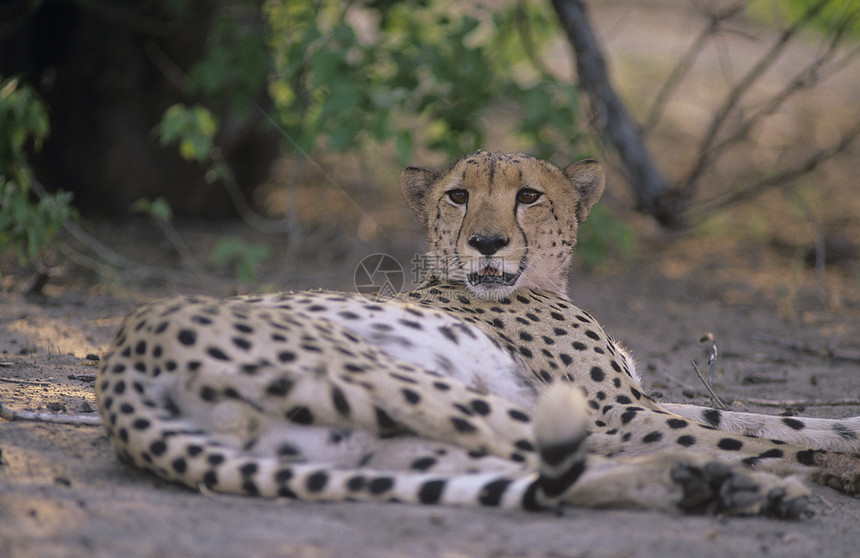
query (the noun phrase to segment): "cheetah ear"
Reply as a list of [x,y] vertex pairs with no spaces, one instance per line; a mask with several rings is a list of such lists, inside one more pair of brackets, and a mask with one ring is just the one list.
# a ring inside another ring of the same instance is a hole
[[601,164],[593,159],[586,159],[567,166],[562,172],[574,189],[578,196],[576,211],[577,222],[581,223],[586,219],[603,192],[605,184],[605,175]]
[[400,181],[401,190],[408,205],[415,213],[420,223],[426,227],[428,220],[427,211],[425,203],[425,199],[433,184],[440,176],[439,172],[424,167],[414,166],[409,166],[404,169],[401,174]]

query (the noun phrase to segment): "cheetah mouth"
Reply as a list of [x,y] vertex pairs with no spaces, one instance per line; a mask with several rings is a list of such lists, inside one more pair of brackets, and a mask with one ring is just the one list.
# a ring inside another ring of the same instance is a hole
[[476,272],[468,274],[468,281],[472,286],[483,285],[510,286],[514,284],[519,277],[519,273],[508,273],[497,267],[490,265],[485,265]]

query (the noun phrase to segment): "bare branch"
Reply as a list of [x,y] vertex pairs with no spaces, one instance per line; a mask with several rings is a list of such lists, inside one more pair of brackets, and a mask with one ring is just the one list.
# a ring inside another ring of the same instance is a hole
[[822,74],[822,69],[833,60],[842,41],[847,27],[843,25],[831,37],[824,52],[816,56],[814,60],[797,72],[792,79],[787,82],[783,89],[774,95],[759,109],[750,114],[727,138],[713,146],[705,156],[711,160],[715,160],[720,153],[735,144],[747,138],[752,128],[762,119],[775,113],[791,96],[800,91],[817,85],[830,74]]
[[28,411],[12,410],[0,402],[0,418],[12,421],[19,421],[40,422],[58,424],[65,424],[83,426],[100,426],[102,422],[100,417],[95,415],[61,415]]
[[46,382],[25,380],[14,378],[0,377],[0,382],[9,383],[13,383],[22,385],[41,386],[50,386],[54,384]]
[[713,406],[723,410],[725,410],[728,408],[714,391],[706,379],[702,374],[698,368],[695,362],[691,360],[691,363],[698,377],[702,383],[705,387],[711,400]]
[[689,217],[698,218],[743,200],[751,199],[771,188],[788,184],[800,176],[811,172],[823,163],[849,146],[860,134],[860,119],[858,119],[851,128],[844,132],[839,142],[834,146],[818,150],[800,163],[788,169],[760,180],[752,184],[725,196],[718,198],[691,211]]
[[739,403],[766,406],[775,407],[800,407],[823,406],[853,406],[860,405],[860,398],[845,398],[832,400],[814,399],[782,400],[775,400],[755,398],[735,398],[734,402]]
[[623,163],[639,209],[653,216],[664,225],[677,225],[678,212],[672,201],[667,182],[654,163],[643,142],[639,129],[611,85],[602,53],[587,16],[585,7],[580,0],[553,0],[553,4],[575,54],[577,71],[581,86],[585,91],[597,116],[597,127],[607,134],[616,148]]
[[745,8],[745,3],[740,3],[721,12],[710,14],[709,23],[699,34],[686,52],[674,67],[658,92],[642,127],[643,134],[647,134],[657,123],[661,117],[668,101],[680,83],[692,67],[698,56],[710,40],[720,29],[724,21],[732,17]]
[[713,152],[712,147],[720,130],[727,119],[728,114],[736,107],[740,100],[757,80],[773,65],[783,52],[792,38],[812,20],[830,0],[819,0],[806,9],[803,15],[786,28],[771,47],[758,61],[740,80],[728,94],[723,104],[713,117],[710,125],[703,138],[699,148],[697,158],[688,174],[680,182],[683,186],[684,196],[688,199],[694,194],[696,185],[704,172],[713,161]]

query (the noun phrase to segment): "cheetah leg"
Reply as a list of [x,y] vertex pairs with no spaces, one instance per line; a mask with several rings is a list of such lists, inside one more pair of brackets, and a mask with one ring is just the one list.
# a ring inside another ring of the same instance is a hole
[[795,417],[783,417],[754,413],[731,411],[724,411],[692,405],[664,403],[660,405],[666,410],[680,416],[711,425],[722,430],[773,439],[817,449],[860,455],[860,416],[842,419],[830,419]]
[[[310,370],[270,365],[257,367],[253,376],[235,374],[230,370],[203,369],[173,394],[175,404],[198,426],[205,429],[214,428],[223,434],[235,436],[234,445],[241,446],[252,442],[263,426],[274,428],[281,420],[293,425],[355,427],[374,432],[415,432],[423,437],[456,444],[479,454],[487,453],[536,466],[532,419],[528,413],[503,399],[487,394],[480,394],[452,378],[443,378],[411,365],[397,362],[383,354],[373,368],[363,372],[335,371],[320,366]],[[202,406],[196,396],[204,386],[209,390],[211,402]]]
[[551,401],[544,397],[538,404],[537,421],[538,441],[545,463],[538,473],[503,474],[496,472],[476,474],[449,474],[402,472],[384,472],[364,467],[350,468],[334,467],[330,464],[296,464],[274,457],[265,457],[249,454],[245,450],[214,441],[209,433],[196,430],[183,418],[161,418],[142,424],[139,420],[122,414],[108,424],[108,434],[120,454],[138,466],[154,472],[163,478],[194,488],[203,487],[216,492],[317,501],[399,501],[409,503],[498,507],[533,510],[554,506],[577,480],[584,467],[586,427],[585,414],[581,411],[577,420],[570,422],[570,413],[559,414],[559,410],[582,404],[581,397],[574,389],[565,394],[557,394]]
[[611,436],[606,429],[599,431],[589,439],[590,450],[603,455],[641,456],[663,451],[695,450],[725,463],[736,464],[781,475],[795,474],[812,476],[813,480],[853,495],[860,489],[860,458],[845,454],[832,453],[795,444],[720,430],[713,426],[685,419],[658,408],[646,408],[629,406],[610,410],[602,415],[610,426],[617,427]]
[[682,452],[662,452],[645,456],[608,458],[592,455],[588,459],[585,472],[564,498],[569,505],[598,508],[609,507],[638,508],[700,514],[760,515],[781,518],[795,518],[807,513],[809,492],[800,480],[795,477],[782,478],[769,473],[745,471],[711,459],[705,456]]

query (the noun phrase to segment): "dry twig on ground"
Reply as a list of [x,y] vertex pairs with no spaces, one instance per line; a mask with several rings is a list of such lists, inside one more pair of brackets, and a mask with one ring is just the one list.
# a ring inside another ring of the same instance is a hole
[[86,426],[100,426],[102,422],[100,417],[96,415],[60,415],[49,413],[26,411],[12,410],[0,402],[0,418],[12,421],[23,421],[73,425]]

